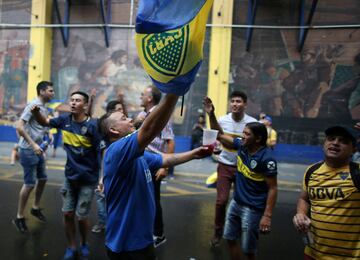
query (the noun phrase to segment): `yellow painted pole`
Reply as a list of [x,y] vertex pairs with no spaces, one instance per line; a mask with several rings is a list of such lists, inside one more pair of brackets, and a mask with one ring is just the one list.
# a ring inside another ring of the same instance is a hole
[[[50,80],[51,76],[52,40],[52,28],[31,28],[30,33],[29,67],[28,68],[28,77],[27,100],[29,101],[37,96],[36,91],[36,86],[40,81],[45,80]],[[31,24],[51,24],[52,8],[52,0],[32,0],[31,20]]]
[[[216,115],[219,116],[223,115],[227,112],[228,102],[229,77],[230,63],[231,49],[232,29],[230,28],[213,27],[211,30],[209,64],[208,87],[208,95],[212,100],[216,109],[215,110]],[[212,13],[212,23],[217,25],[221,24],[228,25],[233,23],[233,0],[215,0],[214,3]]]

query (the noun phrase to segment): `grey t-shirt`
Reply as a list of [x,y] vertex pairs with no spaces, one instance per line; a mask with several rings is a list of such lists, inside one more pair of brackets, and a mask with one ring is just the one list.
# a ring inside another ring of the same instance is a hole
[[[33,105],[38,105],[40,108],[40,112],[43,116],[48,117],[48,113],[47,109],[43,103],[38,99],[40,98],[36,98],[28,104],[27,105],[24,110],[20,118],[26,122],[25,126],[25,130],[29,135],[37,144],[41,144],[44,136],[49,130],[49,128],[41,125],[36,121],[30,110]],[[19,144],[20,148],[27,149],[31,148],[30,144],[22,137],[20,137]]]

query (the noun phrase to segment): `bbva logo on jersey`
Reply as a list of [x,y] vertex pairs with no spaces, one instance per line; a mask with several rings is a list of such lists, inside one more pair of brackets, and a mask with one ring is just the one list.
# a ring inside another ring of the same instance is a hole
[[345,197],[344,193],[340,187],[334,187],[336,188],[331,187],[327,188],[328,187],[309,187],[309,197],[312,199],[324,200],[333,199],[337,200],[338,199],[344,199]]

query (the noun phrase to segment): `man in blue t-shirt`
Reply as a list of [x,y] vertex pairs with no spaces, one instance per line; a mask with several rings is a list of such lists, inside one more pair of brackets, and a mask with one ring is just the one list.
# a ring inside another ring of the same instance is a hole
[[71,93],[70,100],[70,109],[71,113],[62,115],[55,118],[49,119],[41,115],[37,106],[32,107],[32,112],[36,119],[41,125],[48,126],[62,130],[63,136],[63,142],[67,157],[65,168],[65,180],[64,185],[61,191],[63,198],[63,210],[66,236],[68,241],[68,246],[63,259],[76,259],[77,252],[76,237],[76,229],[75,214],[78,220],[81,238],[79,252],[82,259],[87,259],[90,253],[87,241],[87,237],[89,230],[89,222],[88,217],[95,188],[98,181],[100,165],[100,157],[102,145],[102,140],[98,130],[97,120],[93,119],[87,115],[89,97],[86,93],[79,91]]
[[223,237],[227,240],[230,252],[231,259],[240,259],[241,253],[240,248],[237,244],[237,240],[241,238],[241,248],[247,259],[255,259],[256,255],[259,231],[266,234],[270,232],[272,212],[276,202],[277,192],[277,163],[273,156],[273,151],[266,146],[267,136],[267,129],[262,123],[256,122],[247,123],[243,131],[243,138],[234,138],[224,133],[218,122],[214,113],[215,109],[210,98],[206,97],[204,100],[204,107],[206,112],[209,116],[211,128],[219,130],[218,140],[227,148],[238,150],[237,161],[237,171],[235,179],[235,185],[234,196],[228,208]]
[[164,128],[170,117],[178,100],[178,96],[171,94],[167,94],[162,102],[147,116],[140,129],[136,132],[132,121],[121,112],[115,111],[110,112],[101,117],[99,122],[101,131],[109,145],[105,153],[104,162],[104,183],[107,211],[106,240],[107,253],[110,259],[141,259],[152,260],[156,259],[154,248],[153,229],[155,214],[155,206],[152,177],[152,173],[156,173],[159,168],[172,166],[209,155],[209,149],[203,146],[191,151],[179,154],[156,154],[144,151],[150,143]]

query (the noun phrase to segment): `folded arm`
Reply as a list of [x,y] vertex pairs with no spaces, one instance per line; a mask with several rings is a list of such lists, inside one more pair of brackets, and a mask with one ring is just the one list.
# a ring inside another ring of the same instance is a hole
[[45,126],[49,126],[49,120],[50,122],[49,118],[48,118],[44,116],[40,113],[40,107],[36,105],[34,105],[31,109],[31,111],[35,119],[40,125]]
[[27,143],[29,143],[32,148],[37,155],[41,155],[43,151],[41,150],[40,146],[36,143],[35,142],[26,131],[25,128],[26,121],[25,121],[22,119],[20,119],[16,124],[16,129],[18,134],[24,138]]

